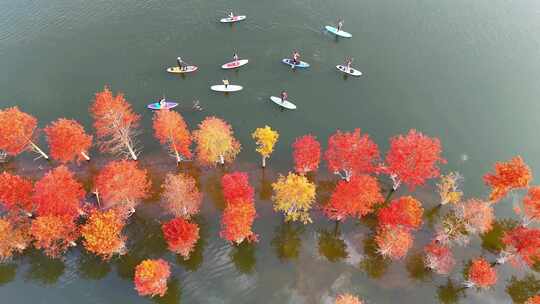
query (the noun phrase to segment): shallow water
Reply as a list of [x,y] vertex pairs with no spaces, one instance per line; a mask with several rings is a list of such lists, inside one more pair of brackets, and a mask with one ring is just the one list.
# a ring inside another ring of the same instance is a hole
[[[158,229],[159,207],[147,201],[129,225],[130,254],[105,265],[90,256],[72,249],[63,261],[51,261],[34,251],[0,268],[0,292],[5,303],[148,303],[153,301],[136,296],[131,280],[134,265],[144,258],[162,256],[174,264],[174,277],[163,303],[327,303],[337,292],[354,292],[373,303],[437,303],[448,279],[422,272],[415,254],[430,238],[433,230],[427,224],[416,235],[415,247],[404,262],[387,263],[372,254],[369,225],[349,222],[340,226],[337,239],[333,224],[314,211],[315,224],[306,226],[282,224],[282,217],[271,212],[269,185],[279,173],[286,173],[291,166],[290,145],[295,137],[312,132],[323,141],[338,128],[348,130],[358,127],[370,134],[384,152],[388,137],[415,128],[441,139],[448,162],[443,171],[458,170],[464,175],[466,196],[486,195],[481,177],[495,162],[520,154],[536,173],[540,168],[540,142],[537,138],[540,85],[539,28],[540,3],[536,1],[409,1],[372,0],[214,1],[83,0],[16,1],[0,0],[0,108],[16,105],[40,119],[40,127],[61,116],[78,119],[90,128],[87,110],[94,93],[109,83],[114,91],[123,91],[143,118],[142,163],[151,170],[156,185],[165,173],[176,170],[172,159],[167,159],[150,133],[151,113],[144,108],[153,98],[163,95],[181,102],[180,110],[192,129],[207,115],[218,115],[231,123],[244,148],[234,166],[225,170],[246,170],[256,190],[258,217],[254,229],[261,237],[258,244],[233,248],[219,238],[219,213],[223,205],[219,190],[220,169],[199,171],[200,184],[205,193],[204,209],[199,220],[205,234],[192,261],[179,263],[166,249]],[[280,139],[266,171],[262,174],[250,135],[254,128],[267,124],[280,131]],[[522,277],[523,271],[502,267],[496,289],[482,293],[469,290],[459,298],[462,303],[507,303],[512,300],[504,290],[512,273]],[[199,71],[182,79],[163,72],[178,55],[200,67]],[[297,47],[312,67],[303,71],[292,71],[279,61]],[[281,113],[267,98],[286,88],[299,110]],[[33,166],[28,155],[9,167],[30,176],[39,176],[48,165],[38,160]],[[226,77],[245,88],[243,92],[226,96],[211,92],[208,87]],[[321,29],[340,17],[345,18],[345,29],[354,35],[351,40],[336,39]],[[355,57],[353,65],[365,74],[359,78],[345,78],[334,68],[348,55]],[[230,60],[234,48],[251,63],[237,71],[221,71],[218,66]],[[246,21],[229,27],[215,22],[230,8],[249,17]],[[315,177],[322,190],[319,201],[323,201],[335,180],[324,169]],[[413,193],[430,209],[437,201],[432,184]],[[455,253],[464,258],[487,253],[476,238],[469,248]],[[79,177],[86,181],[105,159],[79,167]],[[512,201],[518,198],[513,195],[496,207],[499,217],[511,216]],[[196,113],[188,108],[198,98],[206,111]],[[462,278],[458,269],[451,275],[455,284]]]

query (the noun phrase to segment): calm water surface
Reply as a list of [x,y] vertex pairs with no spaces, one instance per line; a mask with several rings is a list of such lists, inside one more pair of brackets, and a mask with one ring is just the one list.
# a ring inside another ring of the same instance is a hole
[[[433,233],[428,223],[416,236],[415,247],[404,262],[387,263],[373,255],[369,225],[348,222],[335,233],[333,224],[314,211],[315,224],[304,227],[283,224],[281,217],[272,213],[270,183],[292,166],[290,143],[298,136],[311,132],[324,141],[336,129],[350,130],[358,126],[371,135],[384,152],[388,137],[415,128],[442,139],[448,163],[443,170],[458,170],[466,177],[465,190],[468,197],[487,194],[480,177],[496,162],[520,153],[535,172],[540,172],[538,129],[540,62],[540,1],[477,0],[473,1],[351,0],[333,1],[311,0],[268,1],[148,0],[85,1],[80,0],[0,1],[0,108],[16,105],[38,117],[41,127],[59,117],[75,118],[91,128],[87,109],[94,93],[108,83],[114,91],[123,91],[143,118],[142,163],[149,168],[157,186],[165,173],[176,170],[172,159],[166,158],[150,133],[151,115],[144,107],[153,98],[163,95],[181,102],[180,110],[192,128],[207,115],[217,115],[231,122],[244,148],[233,168],[210,170],[185,169],[197,176],[206,196],[199,221],[204,235],[192,259],[184,263],[167,251],[159,229],[157,197],[150,201],[133,217],[128,228],[131,253],[106,265],[78,250],[71,250],[63,260],[52,261],[33,251],[0,268],[0,291],[3,303],[203,303],[328,303],[338,292],[354,292],[372,303],[436,303],[448,282],[444,277],[422,273],[417,254]],[[238,170],[250,171],[251,182],[256,188],[258,217],[254,229],[261,237],[258,244],[233,248],[218,237],[220,213],[223,203],[218,182],[224,171]],[[145,258],[164,257],[173,264],[173,278],[166,297],[155,301],[137,296],[131,281],[135,264]],[[250,132],[265,123],[280,131],[280,140],[265,173],[259,171]],[[510,275],[523,276],[523,272],[502,266],[496,289],[480,293],[470,290],[460,296],[460,303],[512,303],[504,288]],[[164,72],[178,54],[201,69],[187,78],[174,77]],[[292,71],[278,62],[297,47],[312,66],[308,71]],[[267,101],[269,95],[278,93],[284,88],[300,109],[283,113]],[[345,18],[345,29],[354,35],[351,40],[337,40],[322,31],[323,25],[333,23],[339,17]],[[225,77],[246,89],[229,97],[213,93],[207,88]],[[333,68],[347,56],[355,57],[354,65],[365,74],[360,79],[345,78]],[[229,60],[234,49],[252,62],[238,71],[221,71],[218,66]],[[215,22],[230,8],[249,17],[245,22],[231,27]],[[320,190],[319,201],[324,201],[336,180],[323,169],[316,177]],[[428,209],[438,201],[431,184],[414,193]],[[457,250],[456,256],[465,258],[486,253],[476,238],[468,250]],[[106,159],[79,167],[79,177],[86,181]],[[513,196],[496,208],[499,216],[510,216]],[[23,173],[31,158],[25,155],[10,167]],[[194,99],[199,99],[206,111],[194,113],[189,107]],[[462,277],[458,268],[451,276],[455,283]]]

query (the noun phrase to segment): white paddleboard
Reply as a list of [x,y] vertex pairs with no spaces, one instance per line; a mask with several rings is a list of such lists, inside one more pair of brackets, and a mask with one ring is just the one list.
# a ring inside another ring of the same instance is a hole
[[210,87],[211,89],[211,90],[219,92],[235,92],[239,91],[243,89],[243,87],[238,85],[228,85],[226,88],[225,85],[214,85]]
[[167,68],[167,72],[176,74],[180,74],[193,72],[197,70],[199,68],[196,66],[188,66],[184,69],[182,70],[177,66],[173,67],[171,67]]
[[326,25],[328,26],[325,26],[325,29],[329,32],[338,36],[346,38],[351,38],[352,36],[353,35],[349,33],[341,30],[338,31],[337,28],[330,26]]
[[229,62],[222,65],[221,67],[224,69],[232,69],[240,67],[247,64],[250,61],[246,59],[241,59],[241,60]]
[[337,65],[336,68],[340,71],[346,74],[354,76],[360,76],[363,74],[360,71],[353,68],[348,69],[346,66],[342,65]]
[[282,99],[278,97],[274,96],[271,96],[270,99],[271,100],[275,103],[284,108],[288,109],[293,110],[297,108],[295,104],[291,103],[291,102],[286,100],[282,101]]
[[239,15],[237,16],[224,18],[220,19],[220,22],[223,23],[231,23],[241,21],[246,19],[248,17],[244,15]]

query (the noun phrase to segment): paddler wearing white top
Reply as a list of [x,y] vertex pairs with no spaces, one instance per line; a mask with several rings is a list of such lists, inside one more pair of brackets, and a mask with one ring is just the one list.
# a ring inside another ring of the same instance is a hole
[[347,57],[345,61],[345,65],[348,71],[351,72],[352,72],[352,70],[351,65],[354,59],[355,58],[349,57]]
[[229,84],[229,81],[226,79],[222,80],[222,81],[225,87],[226,90]]
[[234,62],[237,63],[238,63],[239,57],[237,53],[235,51],[233,54],[233,58],[232,56]]
[[340,18],[339,20],[338,18],[337,29],[338,32],[341,31],[341,30],[343,26],[343,20]]

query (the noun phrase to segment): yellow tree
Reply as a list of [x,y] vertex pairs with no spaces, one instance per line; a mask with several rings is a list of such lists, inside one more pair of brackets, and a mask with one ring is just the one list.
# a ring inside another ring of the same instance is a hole
[[221,119],[214,117],[208,117],[199,124],[199,129],[193,132],[194,139],[197,143],[197,157],[200,163],[204,165],[214,165],[218,162],[222,165],[226,162],[232,162],[241,149],[240,143],[234,138],[233,132],[231,126]]
[[278,179],[272,186],[274,193],[273,199],[274,203],[274,210],[284,213],[286,221],[302,221],[304,224],[312,222],[309,212],[315,200],[316,192],[316,188],[315,184],[311,182],[304,176],[289,172],[287,177],[280,175]]
[[257,128],[252,134],[252,138],[256,140],[257,147],[256,151],[260,153],[262,157],[262,167],[265,168],[266,166],[266,159],[269,158],[271,153],[273,152],[274,146],[278,139],[279,135],[277,131],[273,130],[267,125],[263,128]]

